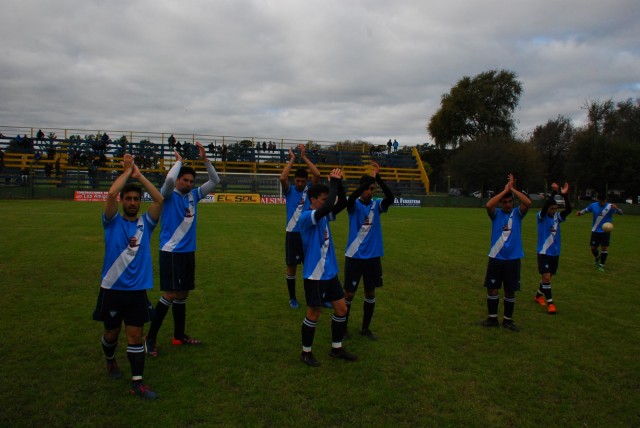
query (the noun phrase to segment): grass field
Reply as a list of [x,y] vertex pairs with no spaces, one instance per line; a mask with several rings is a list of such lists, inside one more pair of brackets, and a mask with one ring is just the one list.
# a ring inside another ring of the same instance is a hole
[[[146,402],[128,395],[129,368],[122,336],[117,356],[126,378],[117,382],[106,377],[100,342],[102,325],[90,320],[97,292],[104,248],[100,219],[102,204],[59,201],[4,201],[0,201],[0,281],[2,341],[0,348],[0,426],[125,426],[417,426],[512,427],[544,426],[597,427],[640,426],[640,340],[638,306],[640,299],[640,216],[616,216],[606,273],[595,272],[588,246],[591,218],[572,216],[563,226],[563,255],[552,287],[559,314],[550,316],[532,300],[539,280],[535,259],[535,220],[533,210],[524,221],[523,292],[518,293],[514,318],[523,331],[518,334],[476,325],[487,316],[483,283],[488,250],[490,223],[483,209],[392,208],[383,220],[385,238],[384,287],[378,290],[372,330],[381,338],[375,343],[356,334],[345,346],[360,357],[356,363],[330,360],[330,312],[322,313],[313,346],[322,367],[312,369],[299,362],[300,328],[305,311],[289,309],[284,276],[284,207],[201,204],[198,227],[197,286],[188,303],[187,332],[205,342],[201,348],[171,348],[172,321],[169,315],[159,335],[159,358],[147,361],[144,378],[161,396],[156,402]],[[343,254],[348,230],[345,212],[331,225],[338,254]],[[350,328],[356,329],[362,317],[362,289],[354,300]],[[155,304],[159,295],[157,284],[149,296]],[[298,297],[304,299],[299,272]]]

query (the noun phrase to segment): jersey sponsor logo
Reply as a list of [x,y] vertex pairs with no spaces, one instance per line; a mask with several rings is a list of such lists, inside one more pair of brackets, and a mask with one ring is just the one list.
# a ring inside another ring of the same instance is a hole
[[260,204],[260,194],[242,194],[220,193],[215,194],[215,202],[224,203],[253,203]]

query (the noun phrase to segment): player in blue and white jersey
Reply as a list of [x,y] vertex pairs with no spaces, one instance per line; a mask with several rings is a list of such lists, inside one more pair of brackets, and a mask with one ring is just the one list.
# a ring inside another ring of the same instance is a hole
[[[124,171],[112,184],[107,195],[102,218],[105,243],[105,254],[101,278],[101,287],[93,318],[104,323],[105,330],[102,339],[102,347],[105,354],[108,374],[113,378],[118,379],[122,376],[115,358],[115,354],[122,325],[124,322],[127,341],[127,355],[131,366],[132,376],[131,393],[146,399],[154,399],[158,396],[149,386],[143,383],[143,376],[145,356],[142,335],[144,323],[149,322],[151,306],[148,302],[146,290],[153,288],[153,276],[150,243],[151,235],[161,214],[163,198],[161,194],[141,173],[130,154],[125,154],[123,158]],[[134,183],[126,183],[130,178],[138,180],[146,189],[153,201],[148,210],[143,216],[138,217],[142,195],[142,188]],[[118,211],[118,195],[122,205],[122,215]]]
[[[394,202],[394,195],[379,174],[380,167],[376,162],[372,162],[372,174],[361,176],[360,185],[349,197],[347,203],[347,209],[349,216],[349,232],[345,255],[345,275],[344,284],[345,298],[348,310],[347,315],[347,324],[351,310],[351,304],[358,288],[360,279],[363,279],[365,294],[363,306],[363,319],[360,334],[374,340],[378,338],[370,331],[370,324],[373,316],[375,305],[375,287],[382,287],[382,273],[381,258],[384,254],[381,221],[381,217]],[[382,200],[372,198],[378,183],[385,196]]]
[[185,334],[186,314],[186,301],[190,290],[195,289],[195,261],[197,212],[198,202],[208,195],[221,180],[206,155],[205,149],[200,142],[196,142],[200,156],[207,170],[209,180],[201,186],[194,188],[196,172],[193,168],[183,165],[183,160],[179,153],[175,150],[176,162],[171,168],[161,189],[164,201],[161,225],[159,261],[160,265],[160,278],[162,294],[155,308],[155,317],[151,324],[145,343],[147,354],[156,357],[157,353],[156,341],[158,332],[169,309],[172,308],[174,324],[174,332],[171,342],[173,346],[188,345],[198,345],[202,342]]
[[556,306],[553,302],[551,284],[552,278],[556,274],[559,263],[559,259],[561,248],[561,223],[565,221],[571,211],[571,205],[568,197],[569,187],[568,183],[565,183],[560,192],[565,202],[565,209],[558,213],[558,202],[554,199],[559,189],[558,183],[553,183],[551,196],[547,200],[542,209],[536,216],[538,232],[537,251],[538,271],[541,276],[541,280],[535,297],[535,301],[542,306],[546,306],[548,314],[556,314],[557,310]]
[[595,259],[595,265],[597,270],[601,271],[605,271],[605,265],[608,255],[608,249],[610,245],[610,233],[603,230],[602,227],[605,223],[612,223],[614,213],[616,214],[623,215],[623,211],[614,204],[606,202],[606,196],[605,192],[598,192],[598,201],[591,204],[584,209],[577,212],[578,217],[591,211],[593,218],[590,241],[591,251]]
[[295,173],[293,187],[289,182],[289,175],[296,157],[292,148],[289,148],[289,161],[285,166],[279,178],[286,203],[286,226],[285,249],[286,273],[286,282],[289,295],[289,303],[291,308],[295,309],[299,307],[296,295],[296,281],[297,265],[303,262],[304,258],[301,238],[297,228],[297,222],[300,215],[303,211],[309,208],[308,190],[311,185],[320,182],[320,172],[307,156],[304,144],[299,144],[298,148],[301,160],[307,165],[312,175],[309,183],[309,172],[304,168],[299,168]]
[[[531,205],[531,200],[524,194],[515,188],[515,180],[512,174],[509,174],[504,190],[494,196],[487,202],[486,209],[492,223],[491,245],[487,270],[484,285],[487,290],[487,296],[488,318],[480,323],[486,327],[499,327],[498,317],[499,291],[504,283],[504,300],[503,327],[516,333],[520,329],[515,325],[512,318],[515,305],[515,292],[520,290],[520,260],[524,255],[521,236],[522,221]],[[514,209],[513,204],[514,195],[519,199],[520,203],[519,207]],[[500,209],[495,208],[500,204]]]
[[332,318],[332,340],[331,357],[353,361],[358,358],[342,347],[347,311],[344,295],[338,276],[338,267],[329,222],[335,220],[337,214],[346,207],[346,197],[341,177],[342,171],[334,168],[329,176],[330,188],[323,184],[317,184],[310,187],[308,194],[310,201],[310,209],[302,212],[298,221],[298,227],[303,241],[304,257],[303,276],[307,310],[302,325],[302,345],[301,362],[314,367],[321,365],[313,356],[312,347],[316,326],[324,302],[330,302],[334,310]]

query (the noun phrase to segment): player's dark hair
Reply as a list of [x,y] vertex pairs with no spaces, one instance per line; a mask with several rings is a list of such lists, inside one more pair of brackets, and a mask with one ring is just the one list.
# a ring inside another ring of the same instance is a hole
[[510,192],[506,194],[501,198],[500,197],[500,202],[504,201],[506,199],[513,199],[514,197],[512,192]]
[[142,187],[136,183],[127,183],[125,185],[120,192],[120,199],[123,199],[124,195],[129,192],[135,191],[136,192],[140,195],[141,198],[142,194]]
[[308,171],[304,168],[299,168],[295,173],[294,177],[308,179]]
[[317,199],[321,194],[330,192],[330,188],[327,185],[320,183],[313,185],[309,188],[308,192],[308,196],[310,200],[312,197]]
[[368,183],[374,184],[372,183],[376,182],[371,180],[371,179],[374,178],[369,175],[362,175],[359,181],[359,185],[362,186]]
[[194,168],[187,166],[182,166],[179,171],[178,176],[178,178],[186,174],[192,174],[195,180],[196,174],[196,172]]
[[600,190],[597,195],[597,200],[600,201],[606,201],[607,197],[605,192],[604,191],[600,192]]

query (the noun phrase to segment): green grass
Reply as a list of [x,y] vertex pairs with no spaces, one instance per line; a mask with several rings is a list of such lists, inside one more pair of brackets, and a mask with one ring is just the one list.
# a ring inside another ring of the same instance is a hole
[[[532,301],[539,279],[536,269],[534,211],[524,221],[523,291],[518,293],[514,318],[522,330],[518,335],[501,329],[484,329],[475,323],[487,316],[483,283],[489,243],[490,223],[483,209],[427,208],[392,208],[383,220],[385,238],[384,287],[378,290],[376,313],[371,327],[381,340],[373,343],[355,334],[346,347],[360,357],[356,363],[329,360],[330,314],[325,310],[319,321],[313,350],[323,366],[313,369],[299,363],[300,327],[305,311],[289,309],[284,276],[284,207],[201,204],[198,230],[197,287],[189,299],[187,331],[206,342],[202,348],[171,348],[172,319],[169,314],[159,336],[159,358],[146,361],[145,378],[157,391],[162,399],[148,403],[128,395],[128,381],[107,379],[100,343],[102,326],[90,318],[98,291],[103,252],[101,204],[58,201],[0,201],[0,280],[2,340],[0,347],[0,426],[503,426],[640,426],[640,334],[638,330],[640,216],[617,216],[606,273],[595,272],[588,245],[591,218],[572,216],[563,226],[563,252],[553,288],[559,314],[550,317]],[[344,212],[332,226],[338,255],[344,253],[348,220]],[[362,289],[355,299],[350,326],[355,330],[361,321]],[[130,375],[122,336],[117,355],[126,378]],[[154,304],[159,295],[157,288],[149,293]],[[298,295],[303,298],[299,272]]]

